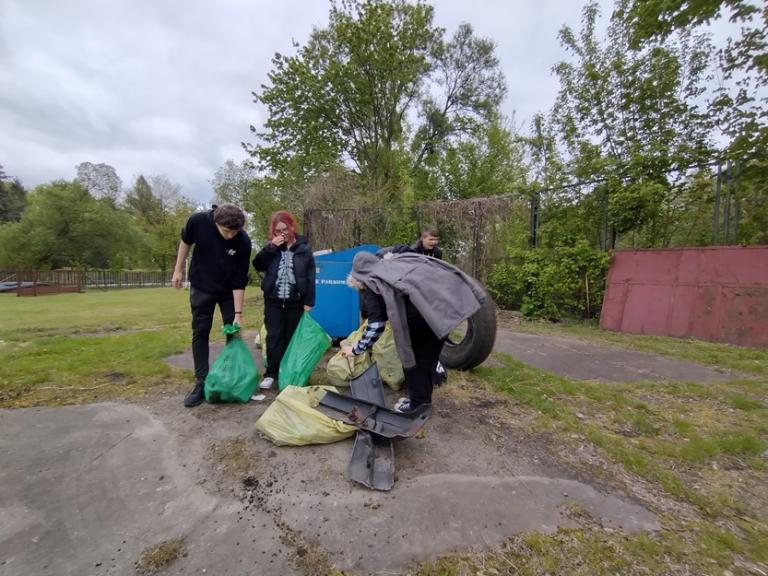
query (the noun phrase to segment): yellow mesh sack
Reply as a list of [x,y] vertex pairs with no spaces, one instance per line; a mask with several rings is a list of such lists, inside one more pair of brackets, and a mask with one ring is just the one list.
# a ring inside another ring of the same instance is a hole
[[372,361],[377,363],[382,380],[392,389],[396,391],[401,389],[404,382],[404,372],[395,346],[395,342],[391,325],[387,322],[385,329],[379,339],[375,342],[372,352]]
[[288,386],[282,390],[256,423],[255,429],[278,446],[295,446],[333,443],[350,437],[357,431],[355,427],[329,417],[315,408],[324,394],[326,390],[336,391],[333,387],[313,386],[302,387]]

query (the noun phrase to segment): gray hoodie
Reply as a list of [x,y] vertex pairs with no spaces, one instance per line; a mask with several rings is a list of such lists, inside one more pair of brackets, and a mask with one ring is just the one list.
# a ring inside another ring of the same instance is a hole
[[438,338],[446,338],[455,327],[475,313],[486,299],[485,292],[478,282],[457,268],[441,260],[415,253],[393,254],[382,260],[373,254],[361,251],[354,257],[351,275],[373,292],[383,296],[399,356],[404,368],[416,366],[408,330],[404,297],[407,296]]

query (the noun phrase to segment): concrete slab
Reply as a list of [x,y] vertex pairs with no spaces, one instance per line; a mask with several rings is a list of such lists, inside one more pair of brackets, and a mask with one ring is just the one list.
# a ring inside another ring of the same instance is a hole
[[0,411],[0,567],[0,576],[42,575],[133,575],[135,562],[145,548],[172,538],[184,538],[190,554],[176,563],[180,567],[208,568],[211,574],[242,573],[222,570],[221,557],[231,555],[237,539],[249,544],[239,549],[238,558],[223,565],[227,570],[243,562],[250,568],[258,564],[260,574],[294,574],[284,556],[270,557],[272,564],[263,560],[276,549],[263,535],[275,530],[271,516],[263,512],[251,526],[234,526],[239,503],[213,496],[195,483],[195,478],[179,458],[177,441],[156,418],[134,406],[112,404]]
[[614,496],[600,494],[590,486],[574,480],[530,476],[516,477],[479,476],[460,474],[435,474],[422,476],[395,485],[392,493],[385,495],[357,490],[345,496],[306,493],[290,496],[300,498],[300,505],[286,509],[282,519],[313,534],[332,556],[338,568],[365,574],[398,573],[403,567],[454,551],[488,547],[500,544],[515,534],[528,531],[553,532],[560,526],[578,526],[566,516],[567,505],[577,504],[605,525],[631,532],[660,529],[652,515],[637,505],[625,502]]
[[497,334],[495,350],[509,355],[523,362],[566,377],[578,380],[592,380],[608,382],[636,382],[693,381],[703,383],[726,381],[737,377],[732,372],[716,370],[695,363],[677,360],[646,352],[629,350],[616,346],[571,338],[526,333],[500,329]]
[[[169,574],[300,574],[291,559],[317,544],[336,567],[365,574],[400,573],[410,564],[458,549],[496,544],[523,530],[549,531],[575,524],[566,512],[569,504],[580,506],[600,522],[629,531],[659,529],[655,516],[625,496],[600,489],[552,463],[541,446],[498,421],[495,403],[486,398],[474,405],[460,404],[443,388],[436,399],[436,409],[421,438],[396,443],[397,480],[391,493],[373,492],[350,481],[345,475],[353,440],[320,446],[280,449],[252,433],[253,425],[267,403],[252,403],[242,406],[205,404],[192,410],[181,407],[181,396],[161,398],[144,407],[108,404],[73,407],[0,411],[0,575],[133,575],[135,562],[146,547],[173,538],[182,538],[188,553],[163,572]],[[246,438],[251,475],[231,481],[241,487],[237,494],[216,481],[208,463],[211,446]]]

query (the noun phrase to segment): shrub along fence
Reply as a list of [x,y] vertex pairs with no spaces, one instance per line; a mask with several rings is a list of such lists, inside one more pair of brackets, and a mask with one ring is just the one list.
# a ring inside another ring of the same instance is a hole
[[565,317],[592,318],[600,314],[605,288],[605,282],[610,260],[610,254],[590,247],[585,241],[572,247],[562,247],[555,250],[536,248],[524,250],[513,250],[506,261],[497,263],[488,275],[487,286],[501,308],[520,310],[526,316],[556,319]]

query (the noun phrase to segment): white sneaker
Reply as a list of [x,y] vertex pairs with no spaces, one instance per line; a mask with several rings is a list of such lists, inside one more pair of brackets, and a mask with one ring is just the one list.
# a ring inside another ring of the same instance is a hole
[[393,411],[401,413],[411,411],[412,407],[411,400],[406,397],[402,397],[394,404]]
[[261,382],[258,387],[263,390],[267,390],[271,389],[274,384],[274,378],[270,377],[265,377]]

